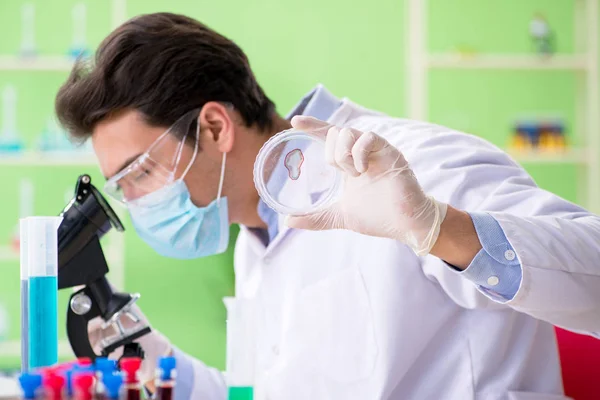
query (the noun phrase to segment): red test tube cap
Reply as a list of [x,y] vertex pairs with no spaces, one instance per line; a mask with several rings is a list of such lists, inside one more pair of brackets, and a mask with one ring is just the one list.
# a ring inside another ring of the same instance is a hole
[[48,373],[43,379],[43,385],[45,389],[49,392],[49,399],[53,399],[57,400],[62,398],[61,394],[64,388],[66,381],[64,377],[53,373]]
[[95,378],[93,373],[76,373],[73,379],[75,398],[80,399],[92,399],[92,387],[94,383]]
[[92,361],[90,358],[86,357],[81,357],[77,359],[77,364],[80,366],[88,366],[92,365]]
[[120,362],[120,366],[121,370],[125,372],[126,378],[125,383],[137,383],[137,375],[136,377],[137,372],[140,368],[142,360],[136,357],[132,357],[130,358],[123,358]]

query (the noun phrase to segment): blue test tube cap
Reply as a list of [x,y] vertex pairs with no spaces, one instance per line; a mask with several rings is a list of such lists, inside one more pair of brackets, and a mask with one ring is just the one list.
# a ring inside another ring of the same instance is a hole
[[123,383],[123,378],[121,374],[117,373],[112,373],[103,375],[102,379],[105,391],[108,398],[113,399],[119,399],[120,395],[120,391]]
[[23,373],[19,378],[19,382],[24,394],[24,398],[29,399],[35,399],[37,390],[41,387],[42,383],[42,377],[40,374],[32,373]]
[[99,371],[104,374],[109,374],[111,373],[117,369],[117,364],[116,360],[109,359],[104,357],[98,357],[95,361],[95,367],[97,371]]
[[161,372],[160,379],[164,380],[168,380],[173,379],[173,371],[176,367],[176,361],[175,357],[163,357],[159,359],[158,366]]

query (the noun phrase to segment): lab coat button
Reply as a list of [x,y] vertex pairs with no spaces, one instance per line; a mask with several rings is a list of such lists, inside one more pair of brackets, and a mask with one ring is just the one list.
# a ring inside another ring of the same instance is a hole
[[279,356],[279,350],[278,346],[274,345],[272,348],[272,350],[273,354],[277,356],[278,354]]
[[507,250],[506,252],[505,250],[504,257],[507,259],[505,260],[511,261],[515,259],[516,255],[514,251],[512,250]]
[[496,286],[499,282],[499,278],[496,276],[492,276],[487,279],[487,281],[488,285],[492,286]]

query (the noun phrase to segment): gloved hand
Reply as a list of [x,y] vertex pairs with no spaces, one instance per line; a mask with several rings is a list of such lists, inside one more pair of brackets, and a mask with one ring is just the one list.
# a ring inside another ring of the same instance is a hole
[[[139,371],[139,380],[144,384],[154,381],[158,361],[160,357],[169,356],[172,350],[169,340],[156,330],[152,330],[152,332],[134,341],[140,344],[145,353],[145,357]],[[113,336],[118,332],[112,326],[102,330],[103,321],[99,317],[90,321],[88,325],[88,333],[91,345],[97,355],[101,353],[101,340]],[[139,317],[140,323],[149,326],[147,319],[136,304],[131,309],[135,315]],[[127,316],[122,314],[120,321],[125,329],[132,329],[136,324]],[[117,360],[122,356],[122,348],[120,348],[109,355],[109,358]]]
[[368,235],[395,239],[405,243],[418,255],[427,255],[436,241],[448,206],[425,194],[401,152],[380,136],[371,132],[365,133],[349,128],[340,128],[311,117],[295,116],[291,122],[294,128],[322,136],[326,141],[326,158],[328,163],[344,172],[344,187],[341,196],[336,203],[324,210],[305,216],[287,216],[286,225],[295,228],[313,230],[345,229]]

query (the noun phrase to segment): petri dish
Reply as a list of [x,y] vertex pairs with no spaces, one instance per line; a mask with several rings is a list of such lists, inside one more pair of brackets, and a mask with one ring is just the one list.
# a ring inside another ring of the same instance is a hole
[[264,144],[257,156],[254,166],[254,182],[260,197],[267,205],[279,214],[297,216],[310,214],[330,206],[338,199],[342,184],[342,173],[326,162],[325,153],[325,139],[314,134],[293,129],[289,129],[273,136]]

